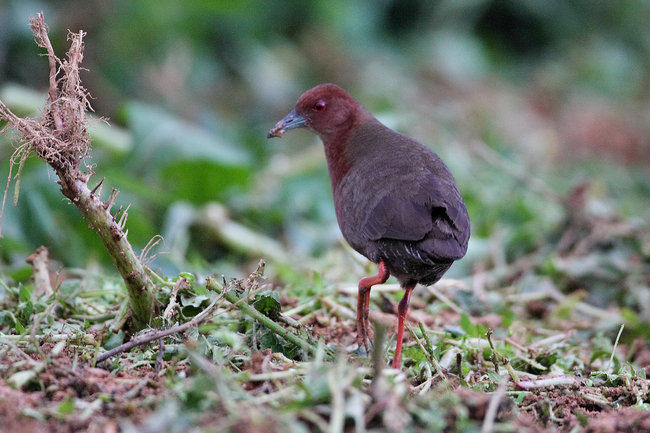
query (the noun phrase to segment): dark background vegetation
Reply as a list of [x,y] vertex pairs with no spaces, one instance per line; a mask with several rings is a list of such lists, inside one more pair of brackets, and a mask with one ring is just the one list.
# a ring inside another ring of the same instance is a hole
[[[67,48],[66,31],[86,30],[83,82],[92,95],[95,114],[109,120],[111,129],[96,121],[91,130],[93,148],[89,160],[96,182],[105,177],[104,194],[113,186],[121,191],[117,205],[129,206],[128,238],[139,251],[158,233],[166,240],[156,248],[152,268],[172,277],[180,272],[245,276],[261,257],[268,261],[267,275],[295,296],[317,293],[345,282],[352,285],[364,271],[340,242],[321,142],[302,130],[269,142],[265,133],[291,109],[301,92],[321,82],[333,82],[347,89],[384,123],[431,146],[450,166],[468,205],[473,231],[468,255],[447,274],[473,284],[472,275],[504,268],[532,256],[533,265],[497,284],[511,285],[523,293],[549,281],[566,295],[577,290],[598,308],[620,308],[627,320],[627,341],[648,336],[650,293],[649,261],[650,251],[650,5],[645,0],[616,2],[511,0],[441,1],[227,1],[40,1],[4,0],[0,5],[0,98],[21,115],[35,115],[44,100],[47,83],[48,64],[34,43],[27,19],[43,9],[55,51],[61,56]],[[63,198],[46,165],[34,158],[23,169],[18,204],[13,206],[13,182],[9,190],[0,240],[0,277],[4,284],[27,283],[32,272],[24,260],[41,244],[49,249],[54,269],[98,268],[111,275],[110,260],[95,234]],[[0,135],[0,179],[7,179],[12,148],[10,134]],[[619,327],[611,323],[603,329],[610,341]],[[621,222],[628,231],[606,231]],[[597,240],[577,245],[588,235]]]

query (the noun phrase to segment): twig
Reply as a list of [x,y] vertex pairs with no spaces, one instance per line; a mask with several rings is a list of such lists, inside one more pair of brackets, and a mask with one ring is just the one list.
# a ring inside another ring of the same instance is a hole
[[[412,326],[408,325],[407,324],[407,328],[412,336],[416,341],[420,347],[425,356],[430,363],[436,370],[437,373],[440,374],[444,382],[447,382],[447,380],[443,373],[443,369],[433,355],[433,352],[429,352],[424,346],[420,340],[417,336]],[[421,330],[423,329],[421,326]]]
[[274,371],[265,373],[251,374],[246,371],[238,374],[235,379],[242,382],[263,382],[271,380],[285,379],[288,378],[304,374],[303,369],[299,368],[292,368],[287,370]]
[[318,414],[314,411],[310,409],[306,408],[302,408],[295,413],[301,417],[315,425],[317,429],[314,431],[321,431],[325,432],[329,431],[329,426],[327,422]]
[[300,304],[293,308],[288,310],[283,313],[286,316],[292,316],[299,313],[305,309],[309,307],[313,307],[316,302],[316,298],[312,298],[312,299],[302,304]]
[[499,405],[501,401],[505,395],[506,389],[506,382],[508,381],[502,379],[499,384],[496,390],[490,399],[483,422],[481,430],[481,433],[489,433],[493,431],[494,425],[494,421],[496,417],[498,410]]
[[128,302],[124,301],[121,304],[119,309],[114,319],[109,327],[110,331],[117,334],[124,325],[129,317],[129,313]]
[[329,427],[328,431],[332,433],[342,433],[343,431],[345,416],[345,398],[344,394],[347,383],[341,383],[344,375],[345,357],[339,356],[333,368],[330,368],[327,375],[327,379],[331,396],[331,411]]
[[380,381],[383,380],[382,376],[382,372],[385,366],[385,362],[382,349],[386,332],[386,326],[378,322],[375,327],[372,355],[373,378],[371,385],[371,395],[378,396],[381,389]]
[[549,377],[541,379],[533,380],[523,380],[515,383],[517,389],[528,390],[551,387],[552,386],[559,386],[578,385],[579,383],[577,378],[572,376],[566,375],[560,375],[562,376]]
[[430,339],[426,331],[422,322],[418,322],[418,326],[421,332],[426,344],[426,349],[432,354],[434,353],[434,349]]
[[605,369],[605,372],[608,372],[610,368],[614,358],[616,349],[618,345],[619,341],[620,338],[624,328],[624,324],[621,324],[620,328],[615,341],[609,361]]
[[569,334],[565,333],[560,333],[532,343],[528,345],[528,349],[531,350],[537,349],[539,347],[550,345],[550,344],[563,341],[569,338]]
[[605,398],[602,396],[596,395],[589,393],[584,393],[580,395],[586,400],[597,404],[601,406],[602,407],[607,408],[611,407],[611,403]]
[[162,368],[163,364],[163,361],[165,349],[164,341],[161,337],[159,340],[159,346],[158,355],[155,362],[155,369],[156,373],[159,373]]
[[431,366],[428,364],[424,364],[421,375],[423,374],[425,378],[424,381],[410,390],[409,389],[409,394],[414,395],[423,395],[427,393],[430,389],[432,385],[433,379],[434,377],[432,373]]
[[[623,322],[622,316],[618,313],[605,310],[582,301],[577,301],[572,307],[572,309],[583,314],[597,318],[601,320],[607,320],[613,322]],[[565,295],[555,288],[547,292],[550,298],[560,303],[566,302],[571,300],[570,298],[574,296],[573,294],[569,295]]]
[[497,366],[499,361],[502,363],[515,383],[519,383],[519,378],[517,374],[511,365],[509,359],[499,353],[495,348],[492,341],[491,337],[493,333],[492,329],[488,329],[486,336],[491,349],[494,355]]
[[[317,346],[313,345],[292,333],[245,302],[240,302],[242,301],[233,290],[221,289],[213,277],[208,277],[206,281],[206,287],[210,290],[215,291],[222,294],[225,299],[241,311],[248,316],[253,318],[258,321],[266,328],[309,353],[315,355],[318,349]],[[326,349],[328,356],[332,358],[334,354],[331,349]]]
[[191,320],[185,323],[163,330],[150,332],[145,335],[115,348],[98,356],[96,362],[100,363],[113,356],[119,353],[127,351],[135,347],[149,342],[158,339],[177,333],[182,332],[190,328],[200,325],[203,321],[208,319],[210,314],[215,310],[219,302],[222,298],[218,297],[205,309]]
[[527,255],[513,261],[502,266],[497,266],[491,269],[475,273],[471,278],[475,282],[480,281],[487,286],[494,286],[503,281],[510,281],[516,276],[536,267],[540,263],[547,258],[547,251],[542,248],[540,248]]
[[[93,345],[96,343],[95,336],[89,333],[66,333],[62,334],[34,334],[33,339],[39,343],[48,342],[56,343],[62,341],[66,341],[77,342],[88,345]],[[0,333],[0,344],[6,344],[9,342],[15,342],[17,345],[27,341],[27,335],[7,335]]]
[[534,360],[527,358],[523,356],[516,356],[515,359],[518,359],[527,364],[538,370],[548,370],[548,368],[539,363]]
[[321,297],[320,299],[321,303],[330,308],[331,312],[343,318],[349,319],[353,319],[356,317],[356,313],[352,310],[340,304],[328,297]]
[[462,309],[433,286],[428,286],[427,289],[433,296],[442,302],[446,305],[452,310],[458,314],[464,314]]
[[505,337],[503,341],[509,344],[522,352],[528,352],[528,349],[513,339],[509,337]]
[[170,320],[174,312],[174,308],[178,305],[176,299],[180,287],[187,289],[188,286],[186,278],[182,277],[179,277],[176,283],[173,288],[170,296],[168,305],[165,309],[163,314],[163,318]]
[[32,265],[34,276],[35,295],[44,293],[48,296],[54,294],[50,279],[48,266],[49,262],[49,254],[47,249],[43,246],[41,246],[31,255],[26,260],[28,264]]
[[99,314],[100,315],[94,314],[71,314],[69,317],[73,319],[91,322],[103,322],[116,317],[117,313],[115,312],[107,312],[109,313]]
[[[393,293],[402,290],[401,284],[378,284],[372,286],[372,290],[371,293]],[[351,295],[356,295],[358,292],[358,286],[356,285],[346,284],[346,285],[338,289],[339,292]]]

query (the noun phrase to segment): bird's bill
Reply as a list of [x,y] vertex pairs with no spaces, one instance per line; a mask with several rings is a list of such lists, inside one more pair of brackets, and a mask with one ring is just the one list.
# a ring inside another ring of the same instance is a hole
[[291,129],[300,128],[306,126],[307,119],[304,117],[296,113],[295,109],[294,109],[274,126],[270,131],[267,138],[277,137],[281,137],[285,132]]

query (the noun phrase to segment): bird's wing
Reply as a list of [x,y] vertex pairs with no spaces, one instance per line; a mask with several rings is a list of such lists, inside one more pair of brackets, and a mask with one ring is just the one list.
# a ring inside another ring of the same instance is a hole
[[[459,254],[463,255],[466,248],[469,231],[469,222],[464,204],[455,184],[443,181],[431,172],[424,179],[420,179],[413,188],[404,194],[392,194],[388,192],[376,202],[375,206],[366,213],[367,217],[362,226],[363,235],[370,240],[388,239],[414,242],[425,241],[435,244],[436,255],[451,258]],[[444,250],[450,250],[446,254]]]
[[423,201],[416,201],[417,197],[406,197],[387,194],[380,199],[369,213],[367,219],[362,226],[362,230],[365,237],[371,240],[378,240],[383,238],[407,241],[418,241],[423,239],[427,233],[431,231],[433,224],[430,207]]

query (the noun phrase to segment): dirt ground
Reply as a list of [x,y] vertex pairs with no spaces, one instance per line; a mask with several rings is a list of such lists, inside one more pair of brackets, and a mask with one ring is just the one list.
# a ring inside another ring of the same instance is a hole
[[[0,379],[0,432],[113,432],[123,431],[122,421],[129,419],[129,425],[137,427],[153,410],[156,403],[160,404],[171,391],[165,385],[165,381],[151,366],[131,367],[116,373],[100,368],[89,367],[80,362],[75,363],[75,354],[64,351],[47,364],[37,377],[22,389],[15,389]],[[610,387],[607,397],[609,406],[590,399],[590,389],[580,386],[564,388],[549,388],[527,392],[519,407],[509,398],[502,398],[495,421],[512,421],[524,432],[587,432],[591,433],[638,432],[650,432],[650,416],[647,411],[631,407],[635,402],[629,400],[629,392],[623,387]],[[493,394],[478,392],[456,385],[450,380],[471,418],[479,421],[484,418]],[[257,353],[244,368],[252,373],[258,372],[271,354],[268,350]],[[66,408],[66,401],[75,401],[76,410],[74,416]],[[238,426],[238,432],[256,431],[257,427]],[[170,368],[189,373],[184,366],[167,364]],[[0,363],[4,368],[14,361],[5,356]],[[53,344],[44,344],[41,348],[45,354],[52,350]],[[329,336],[337,339],[346,336],[344,332]],[[30,355],[31,360],[40,361],[41,355]],[[244,389],[259,388],[259,383],[251,384]],[[219,413],[207,413],[206,417],[217,418]],[[88,406],[79,412],[80,401]]]

